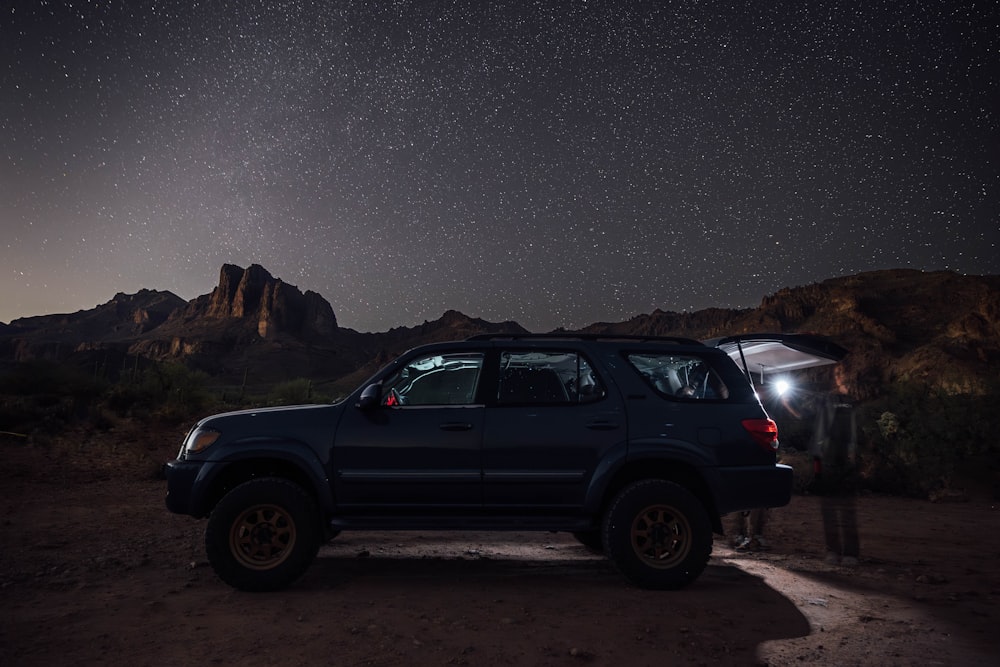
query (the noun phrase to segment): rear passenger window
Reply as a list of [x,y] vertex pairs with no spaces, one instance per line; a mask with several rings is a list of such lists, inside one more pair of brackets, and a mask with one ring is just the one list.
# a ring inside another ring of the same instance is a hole
[[576,352],[541,351],[501,352],[497,403],[504,404],[575,404],[598,400],[605,395],[605,389],[589,362]]
[[674,398],[700,400],[729,398],[729,390],[718,374],[705,359],[695,355],[684,355],[660,353],[627,354],[628,361],[659,394]]

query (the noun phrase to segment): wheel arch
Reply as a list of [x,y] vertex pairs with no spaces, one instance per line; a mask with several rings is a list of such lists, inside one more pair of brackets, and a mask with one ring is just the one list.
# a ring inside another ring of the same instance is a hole
[[661,459],[632,460],[623,465],[613,476],[602,494],[600,508],[605,509],[622,490],[631,483],[648,479],[659,479],[676,483],[687,489],[702,502],[710,519],[713,531],[719,534],[723,533],[721,518],[718,514],[714,497],[710,487],[698,467],[689,462],[673,459]]
[[333,498],[326,472],[316,458],[288,449],[282,450],[272,446],[267,448],[241,452],[238,456],[231,456],[226,459],[211,480],[202,496],[198,514],[206,517],[225,495],[244,482],[259,478],[270,477],[285,479],[298,485],[314,500],[321,515],[326,516],[333,512]]

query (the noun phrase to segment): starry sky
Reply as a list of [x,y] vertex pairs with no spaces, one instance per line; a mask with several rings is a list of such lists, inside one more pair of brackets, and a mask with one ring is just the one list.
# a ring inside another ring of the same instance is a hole
[[447,308],[492,321],[515,320],[534,332],[624,319],[654,310],[751,307],[778,289],[874,269],[905,268],[1000,274],[1000,13],[997,3],[956,0],[583,1],[575,0],[366,1],[250,0],[2,0],[0,18],[0,320],[92,308],[121,292],[168,290],[188,300],[213,290],[223,263],[263,265],[276,277],[329,299],[341,325],[370,332],[437,319]]

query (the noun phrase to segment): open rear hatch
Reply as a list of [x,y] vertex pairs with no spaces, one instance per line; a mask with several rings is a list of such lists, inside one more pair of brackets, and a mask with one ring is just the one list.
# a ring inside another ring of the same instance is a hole
[[755,374],[762,378],[772,374],[783,373],[819,366],[838,363],[847,355],[848,351],[825,337],[808,334],[756,333],[754,334],[742,334],[702,341],[707,345],[717,347],[727,353],[748,375]]

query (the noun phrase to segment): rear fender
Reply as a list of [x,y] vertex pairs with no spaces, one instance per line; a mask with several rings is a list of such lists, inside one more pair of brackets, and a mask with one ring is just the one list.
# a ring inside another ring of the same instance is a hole
[[681,441],[643,440],[631,444],[626,451],[624,447],[615,449],[611,456],[607,456],[596,469],[585,502],[585,512],[592,516],[601,516],[607,505],[620,490],[633,481],[655,478],[675,481],[694,493],[705,505],[716,532],[722,532],[721,523],[716,511],[717,499],[705,477],[715,463],[703,446],[694,446]]

